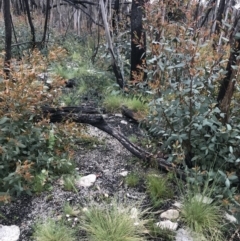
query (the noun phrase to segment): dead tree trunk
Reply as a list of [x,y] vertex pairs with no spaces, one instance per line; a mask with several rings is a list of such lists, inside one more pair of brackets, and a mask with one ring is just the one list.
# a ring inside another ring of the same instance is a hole
[[235,20],[233,28],[234,30],[230,37],[231,49],[231,51],[228,63],[226,69],[226,75],[221,84],[218,95],[217,100],[219,106],[222,112],[225,113],[225,117],[223,121],[223,123],[228,123],[230,105],[233,94],[237,75],[239,75],[239,58],[238,60],[240,53],[240,40],[239,36],[236,36],[236,33],[238,33],[240,29],[240,18],[238,15]]
[[145,34],[143,30],[142,22],[143,16],[143,10],[145,1],[143,0],[133,0],[132,2],[131,19],[131,78],[129,78],[133,81],[137,79],[136,78],[140,80],[144,80],[145,75],[141,67],[144,63],[145,58],[146,46],[146,38]]
[[100,112],[94,108],[76,107],[64,107],[60,108],[42,107],[43,112],[49,117],[51,122],[54,123],[59,122],[63,122],[69,120],[79,123],[89,124],[107,133],[118,140],[126,149],[138,158],[149,162],[153,161],[158,164],[159,169],[166,171],[171,171],[175,172],[177,176],[184,180],[187,178],[186,174],[179,169],[175,168],[173,164],[169,163],[163,158],[156,157],[151,153],[132,143],[119,131],[110,126],[104,119],[102,115],[98,113]]
[[29,0],[25,0],[24,3],[25,3],[26,11],[28,19],[29,24],[30,26],[32,38],[32,47],[33,49],[36,45],[35,30],[32,20],[31,13],[30,14],[30,9],[28,1]]
[[12,33],[11,18],[10,5],[10,1],[8,0],[4,0],[3,3],[4,22],[5,26],[5,55],[4,66],[5,78],[8,79],[9,79],[10,69],[11,51]]

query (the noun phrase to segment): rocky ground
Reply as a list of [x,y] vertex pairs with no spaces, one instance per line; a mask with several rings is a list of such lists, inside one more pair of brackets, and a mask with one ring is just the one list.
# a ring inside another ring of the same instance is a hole
[[[141,202],[144,207],[149,207],[149,200],[145,192],[145,187],[143,179],[136,188],[128,188],[124,181],[124,176],[131,172],[145,173],[150,171],[149,167],[144,167],[144,163],[133,157],[117,140],[97,129],[89,126],[88,129],[89,135],[95,137],[100,141],[92,145],[79,145],[75,157],[78,176],[86,176],[90,174],[96,174],[97,178],[92,187],[81,187],[77,188],[77,192],[64,191],[61,178],[55,180],[52,184],[52,190],[44,192],[39,195],[25,196],[18,198],[13,202],[7,205],[0,207],[0,212],[4,215],[5,219],[0,220],[1,225],[17,225],[20,229],[20,236],[19,241],[30,241],[31,239],[33,224],[39,219],[44,219],[48,217],[62,218],[64,214],[63,207],[67,202],[74,206],[86,207],[89,203],[94,202],[100,203],[108,200],[113,197],[120,201],[124,200],[133,204]],[[120,115],[109,115],[105,116],[107,122],[120,130],[125,136],[137,135],[139,139],[144,138],[144,132],[135,124],[130,122]],[[167,223],[178,231],[175,241],[190,241],[192,240],[181,226],[181,223],[178,223],[176,228],[173,223]],[[178,200],[176,198],[172,200],[168,200],[160,207],[161,213],[170,209],[178,210]],[[164,221],[171,222],[168,217],[163,215],[159,217],[159,221]],[[148,240],[164,241],[163,237]],[[73,223],[78,221],[69,218],[69,222]],[[11,241],[4,239],[0,237],[0,241]],[[169,215],[180,215],[174,212]]]

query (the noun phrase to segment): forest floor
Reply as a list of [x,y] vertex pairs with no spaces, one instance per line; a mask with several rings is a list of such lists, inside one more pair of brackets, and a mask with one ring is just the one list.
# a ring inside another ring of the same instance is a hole
[[[61,184],[61,178],[54,180],[51,185],[51,190],[42,192],[38,195],[28,196],[22,196],[11,203],[0,207],[0,211],[6,219],[1,220],[1,225],[16,225],[20,227],[21,233],[19,241],[30,241],[33,230],[33,224],[38,220],[49,218],[60,218],[64,215],[63,208],[66,203],[76,206],[86,207],[90,202],[104,202],[111,198],[115,198],[120,201],[135,203],[140,203],[148,208],[149,199],[146,195],[145,190],[144,180],[140,180],[138,186],[134,188],[128,188],[124,180],[124,172],[130,173],[133,171],[141,176],[141,173],[146,173],[152,169],[144,168],[142,161],[138,160],[121,145],[117,140],[94,127],[88,126],[88,134],[98,141],[91,143],[79,144],[75,155],[76,171],[79,176],[85,176],[89,174],[97,174],[97,179],[93,186],[86,188],[82,187],[76,191],[64,191],[63,187]],[[135,135],[140,139],[144,137],[144,133],[135,123],[131,123],[119,114],[105,115],[105,119],[110,125],[115,127],[128,137]],[[165,205],[165,210],[169,205],[175,200],[169,200]],[[68,221],[73,222],[73,219]]]
[[[62,177],[58,177],[51,181],[51,189],[38,194],[34,194],[30,196],[25,195],[18,198],[9,204],[0,207],[0,213],[5,217],[1,221],[1,225],[17,225],[21,232],[19,241],[32,241],[32,237],[34,224],[39,220],[44,220],[51,218],[59,220],[63,220],[71,226],[81,225],[77,219],[73,216],[68,217],[64,211],[64,205],[69,204],[79,210],[90,205],[92,203],[110,203],[113,199],[119,202],[128,203],[139,208],[139,204],[143,210],[150,208],[156,213],[155,220],[157,222],[161,221],[159,214],[172,208],[177,209],[174,203],[181,202],[177,188],[178,185],[170,184],[174,191],[173,198],[164,200],[158,208],[152,208],[151,201],[146,191],[146,173],[156,173],[156,169],[147,163],[137,159],[129,152],[114,138],[96,128],[91,126],[87,126],[87,132],[90,138],[88,143],[78,143],[75,154],[76,171],[76,175],[82,177],[92,174],[97,174],[97,179],[91,187],[81,187],[71,191],[64,190]],[[130,138],[134,136],[141,144],[143,148],[147,149],[146,136],[147,134],[135,123],[119,114],[105,114],[104,117],[108,124],[117,129],[127,137]],[[129,187],[126,183],[126,176],[132,173],[137,173],[140,179],[136,187]],[[161,236],[153,237],[147,235],[145,240],[158,241],[178,240],[176,239],[167,239]],[[234,236],[232,240],[229,231],[226,240],[236,241],[240,239],[238,236]],[[78,240],[83,240],[85,234],[81,231],[78,231]],[[183,228],[183,224],[180,220],[178,223],[178,230]],[[180,240],[190,241],[192,239],[177,239]],[[165,177],[166,173],[159,173]]]

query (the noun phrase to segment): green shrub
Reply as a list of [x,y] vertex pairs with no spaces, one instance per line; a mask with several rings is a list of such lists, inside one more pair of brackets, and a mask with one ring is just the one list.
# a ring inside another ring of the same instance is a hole
[[[54,91],[47,90],[43,82],[36,80],[36,76],[46,67],[47,62],[45,57],[35,50],[29,58],[23,58],[21,62],[17,62],[12,65],[11,74],[16,81],[9,80],[0,82],[0,91],[1,95],[0,108],[0,130],[1,134],[0,141],[0,188],[2,192],[8,192],[11,194],[20,194],[23,192],[29,192],[32,190],[38,192],[45,187],[45,182],[51,179],[51,175],[55,173],[69,172],[73,170],[71,161],[70,161],[72,153],[71,148],[73,135],[67,130],[67,126],[63,128],[57,128],[57,126],[51,126],[47,118],[42,116],[40,107],[47,104],[53,104],[55,98],[60,94],[57,87],[59,80],[58,78],[53,79],[52,83]],[[49,59],[54,59],[56,54],[59,53],[58,57],[62,55],[59,47],[59,52],[56,50],[50,51]],[[1,69],[4,63],[0,63]],[[30,66],[27,70],[25,65]]]
[[[192,175],[196,174],[200,176],[205,174],[210,168],[216,177],[218,169],[223,177],[219,181],[219,194],[226,196],[232,196],[231,184],[238,181],[236,173],[239,172],[240,134],[240,126],[237,121],[237,108],[230,113],[233,117],[231,123],[224,124],[225,114],[219,110],[217,100],[217,94],[219,87],[219,82],[224,78],[226,65],[229,56],[226,54],[230,48],[222,45],[222,50],[225,54],[220,57],[215,51],[211,50],[212,39],[202,45],[200,39],[205,35],[204,31],[200,31],[195,39],[190,32],[189,26],[181,27],[181,33],[179,36],[179,23],[176,21],[167,27],[163,26],[165,37],[160,39],[158,43],[154,42],[156,35],[160,30],[156,23],[152,22],[156,13],[157,5],[147,17],[148,25],[152,27],[146,32],[151,36],[152,51],[147,58],[147,66],[148,82],[155,100],[150,103],[149,119],[148,123],[150,132],[163,143],[162,150],[168,154],[168,161],[186,168],[191,168]],[[227,176],[227,171],[231,174]]]

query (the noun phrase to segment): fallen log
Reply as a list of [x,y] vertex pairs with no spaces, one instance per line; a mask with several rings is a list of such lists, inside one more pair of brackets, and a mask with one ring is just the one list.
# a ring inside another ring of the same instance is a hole
[[135,156],[140,159],[147,161],[153,161],[158,164],[159,169],[169,172],[170,171],[175,172],[177,176],[184,180],[186,180],[187,177],[185,173],[174,165],[168,162],[163,158],[156,157],[151,153],[136,145],[131,142],[119,131],[110,125],[106,122],[101,114],[99,114],[98,110],[90,109],[83,109],[80,107],[66,107],[56,108],[46,107],[42,107],[43,113],[50,118],[50,122],[54,123],[59,122],[63,122],[69,120],[73,121],[77,123],[82,123],[89,124],[105,132],[110,135],[116,139],[130,152]]

